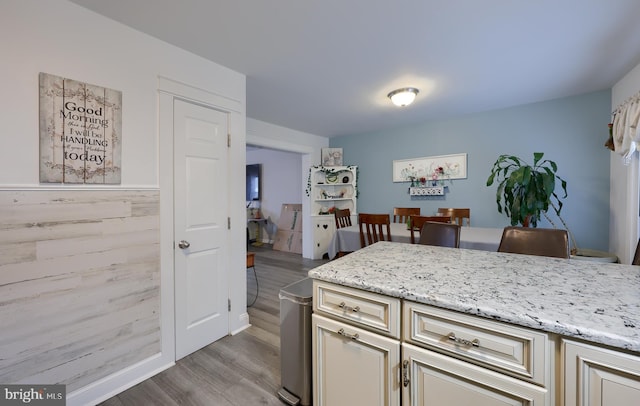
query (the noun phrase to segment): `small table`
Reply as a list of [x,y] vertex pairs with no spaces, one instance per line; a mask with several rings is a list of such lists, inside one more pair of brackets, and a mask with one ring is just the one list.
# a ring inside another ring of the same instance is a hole
[[[248,218],[247,221],[247,247],[250,242],[255,246],[260,246],[263,244],[261,240],[261,234],[262,228],[266,227],[268,223],[268,220],[264,218]],[[256,236],[255,240],[250,240],[249,235],[249,224],[253,223],[256,224]]]

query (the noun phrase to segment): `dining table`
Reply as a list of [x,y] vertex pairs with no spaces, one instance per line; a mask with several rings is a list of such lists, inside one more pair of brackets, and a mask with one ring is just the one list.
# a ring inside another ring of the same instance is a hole
[[[460,248],[472,249],[488,251],[497,251],[502,236],[503,228],[488,228],[480,227],[462,226],[460,236]],[[338,252],[352,252],[361,249],[359,224],[357,224],[336,230],[328,246],[328,252],[329,258],[334,258]],[[391,240],[395,242],[411,243],[410,231],[405,223],[390,223]],[[416,238],[419,238],[419,231],[414,231]]]

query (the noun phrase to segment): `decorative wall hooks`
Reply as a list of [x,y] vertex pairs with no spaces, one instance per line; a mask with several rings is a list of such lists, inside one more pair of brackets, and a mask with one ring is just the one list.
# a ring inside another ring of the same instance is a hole
[[445,186],[427,186],[423,187],[409,187],[409,194],[412,196],[440,196],[444,195],[445,190]]

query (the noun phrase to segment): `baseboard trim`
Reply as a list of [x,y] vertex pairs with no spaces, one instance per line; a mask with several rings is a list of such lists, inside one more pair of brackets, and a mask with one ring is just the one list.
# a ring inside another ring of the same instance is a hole
[[249,316],[246,312],[239,316],[238,320],[240,324],[240,327],[230,332],[230,335],[235,335],[246,329],[250,327],[251,325],[249,322]]
[[67,395],[67,406],[79,406],[96,405],[173,366],[175,362],[169,361],[159,353],[156,355],[90,384],[84,387],[72,392]]

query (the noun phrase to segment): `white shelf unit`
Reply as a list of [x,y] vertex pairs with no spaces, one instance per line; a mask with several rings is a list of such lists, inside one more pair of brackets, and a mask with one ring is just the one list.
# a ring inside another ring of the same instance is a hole
[[313,259],[321,259],[328,251],[329,244],[335,232],[335,222],[333,210],[338,209],[350,209],[353,224],[357,224],[357,166],[336,166],[332,167],[314,166],[310,168],[309,181],[309,191],[313,232]]

